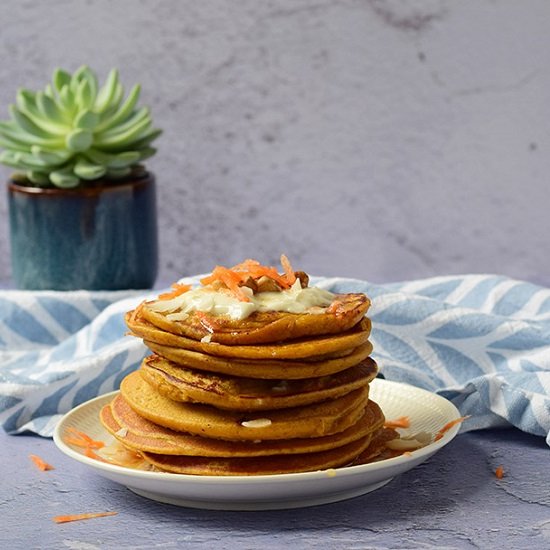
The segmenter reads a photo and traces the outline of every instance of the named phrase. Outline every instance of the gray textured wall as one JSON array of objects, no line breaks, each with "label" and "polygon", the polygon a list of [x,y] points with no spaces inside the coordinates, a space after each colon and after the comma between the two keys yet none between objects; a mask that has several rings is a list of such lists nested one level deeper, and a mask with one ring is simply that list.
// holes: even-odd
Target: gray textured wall
[{"label": "gray textured wall", "polygon": [[[548,191],[550,168],[549,36],[550,4],[547,0],[386,0],[175,0],[3,1],[0,5],[0,103],[4,119],[18,87],[42,88],[57,65],[72,70],[86,62],[104,77],[112,66],[118,66],[128,87],[138,80],[143,86],[143,102],[152,107],[157,125],[166,131],[157,143],[161,152],[148,164],[159,180],[162,281],[209,270],[215,263],[230,264],[251,256],[273,264],[284,251],[296,266],[314,274],[351,276],[378,282],[462,272],[496,272],[550,285]],[[10,279],[5,194],[0,197],[0,282]]]}]

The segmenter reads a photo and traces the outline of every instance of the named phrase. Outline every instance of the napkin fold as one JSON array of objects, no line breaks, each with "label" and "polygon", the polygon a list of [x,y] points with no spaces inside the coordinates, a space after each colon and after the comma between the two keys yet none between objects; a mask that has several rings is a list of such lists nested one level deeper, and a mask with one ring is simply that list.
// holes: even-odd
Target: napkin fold
[{"label": "napkin fold", "polygon": [[[550,446],[550,290],[533,284],[495,275],[463,275],[441,277],[383,285],[352,279],[311,277],[312,284],[337,292],[365,292],[373,302],[368,314],[373,324],[371,339],[374,347],[373,356],[385,378],[414,385],[442,395],[453,402],[463,415],[472,416],[462,427],[463,431],[505,426],[514,426],[526,432],[545,437]],[[123,314],[149,296],[137,291],[100,292],[0,291],[0,423],[9,434],[30,432],[49,437],[61,415],[87,400],[118,388],[123,377],[138,367],[147,350],[140,340],[127,335]],[[183,280],[196,284],[198,276]]]}]

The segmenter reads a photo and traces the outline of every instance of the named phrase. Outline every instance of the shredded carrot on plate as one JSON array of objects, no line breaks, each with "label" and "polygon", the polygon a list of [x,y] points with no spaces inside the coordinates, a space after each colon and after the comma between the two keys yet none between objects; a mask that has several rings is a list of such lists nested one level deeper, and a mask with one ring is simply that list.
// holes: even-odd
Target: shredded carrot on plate
[{"label": "shredded carrot on plate", "polygon": [[384,427],[389,428],[409,428],[410,426],[410,421],[409,417],[405,416],[404,416],[391,420],[386,420],[384,424]]},{"label": "shredded carrot on plate", "polygon": [[470,417],[468,416],[470,415],[461,417],[449,422],[442,427],[434,437],[434,441],[437,441],[443,437],[447,431],[448,431],[454,426],[463,422]]},{"label": "shredded carrot on plate", "polygon": [[172,291],[165,293],[160,294],[158,297],[161,300],[168,300],[176,297],[189,291],[192,287],[189,285],[179,283],[175,283],[171,285]]},{"label": "shredded carrot on plate", "polygon": [[112,516],[117,514],[117,512],[101,512],[97,513],[88,513],[68,515],[62,515],[54,517],[53,521],[57,523],[63,523],[82,520],[90,519],[99,517]]},{"label": "shredded carrot on plate", "polygon": [[497,467],[495,471],[495,475],[497,479],[502,479],[504,476],[504,469],[502,465],[501,465]]},{"label": "shredded carrot on plate", "polygon": [[30,454],[29,457],[37,467],[39,470],[44,471],[53,470],[54,468],[53,466],[46,462],[40,457],[38,455]]},{"label": "shredded carrot on plate", "polygon": [[92,448],[88,447],[87,447],[84,452],[85,456],[102,462],[109,463],[111,462],[98,455]]},{"label": "shredded carrot on plate", "polygon": [[105,446],[105,444],[103,441],[95,440],[83,432],[78,430],[73,427],[68,427],[66,430],[67,433],[71,434],[71,436],[66,436],[63,441],[66,443],[85,448],[94,449],[99,449]]}]

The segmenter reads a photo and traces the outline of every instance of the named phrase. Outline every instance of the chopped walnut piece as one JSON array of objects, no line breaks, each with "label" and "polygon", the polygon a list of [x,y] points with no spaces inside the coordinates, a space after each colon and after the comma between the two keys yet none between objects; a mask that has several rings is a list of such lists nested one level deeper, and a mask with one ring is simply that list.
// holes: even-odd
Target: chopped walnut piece
[{"label": "chopped walnut piece", "polygon": [[296,278],[300,280],[301,287],[303,288],[307,288],[308,286],[309,281],[309,277],[305,272],[301,271],[297,271],[293,274],[295,274]]},{"label": "chopped walnut piece", "polygon": [[262,276],[256,281],[257,287],[257,292],[280,292],[282,289],[280,285],[274,280],[266,276]]},{"label": "chopped walnut piece", "polygon": [[249,277],[239,286],[244,286],[249,288],[254,292],[252,293],[257,293],[258,291],[258,285],[256,281],[256,280],[251,277]]}]

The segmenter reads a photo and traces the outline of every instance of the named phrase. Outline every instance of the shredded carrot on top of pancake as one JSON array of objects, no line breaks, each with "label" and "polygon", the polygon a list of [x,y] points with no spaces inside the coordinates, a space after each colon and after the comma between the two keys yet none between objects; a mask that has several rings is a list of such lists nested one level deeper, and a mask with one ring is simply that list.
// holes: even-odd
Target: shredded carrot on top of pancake
[{"label": "shredded carrot on top of pancake", "polygon": [[252,259],[248,259],[230,268],[218,265],[214,269],[210,275],[201,279],[200,283],[206,286],[218,281],[224,284],[233,294],[238,300],[246,302],[250,300],[241,287],[247,280],[251,278],[256,280],[265,276],[275,281],[283,289],[290,288],[296,280],[296,276],[288,259],[285,255],[281,255],[281,263],[285,274],[280,274],[275,267],[270,267],[262,265],[257,261]]},{"label": "shredded carrot on top of pancake", "polygon": [[158,298],[161,300],[168,300],[176,297],[190,290],[192,285],[188,285],[177,283],[171,284],[172,291],[166,293],[160,294]]}]

